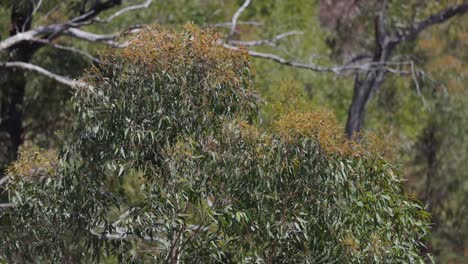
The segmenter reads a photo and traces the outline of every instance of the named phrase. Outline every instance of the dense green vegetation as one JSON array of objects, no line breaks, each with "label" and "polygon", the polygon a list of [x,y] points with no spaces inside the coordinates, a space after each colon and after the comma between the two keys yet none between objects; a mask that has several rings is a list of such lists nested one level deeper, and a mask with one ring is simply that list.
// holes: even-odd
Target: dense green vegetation
[{"label": "dense green vegetation", "polygon": [[[38,157],[23,157],[9,172],[13,177],[8,186],[14,206],[6,216],[11,229],[2,233],[2,250],[9,261],[40,257],[48,261],[78,260],[77,251],[85,258],[89,256],[114,257],[128,261],[163,260],[174,263],[178,261],[203,262],[245,262],[294,263],[306,261],[311,263],[389,261],[420,262],[419,242],[427,233],[428,216],[420,205],[404,194],[398,170],[379,157],[379,153],[367,151],[363,147],[343,138],[333,116],[325,112],[288,114],[274,122],[272,131],[261,132],[247,122],[257,108],[253,95],[251,70],[245,53],[228,50],[217,43],[217,35],[188,26],[180,33],[156,28],[148,29],[126,41],[131,44],[126,48],[111,51],[102,58],[111,64],[91,71],[87,80],[94,88],[78,90],[73,99],[75,124],[70,134],[64,133],[67,142],[60,152],[59,161],[52,165],[38,153]],[[112,236],[123,237],[117,242],[106,242]],[[74,245],[71,250],[68,245],[72,239]]]},{"label": "dense green vegetation", "polygon": [[[283,57],[286,61],[326,67],[347,64],[352,59],[376,56],[379,46],[375,32],[382,1],[305,0],[285,1],[280,0],[254,1],[242,12],[233,31],[230,24],[233,14],[247,1],[201,0],[149,1],[25,1],[0,0],[0,45],[11,35],[41,26],[64,23],[97,7],[99,11],[89,17],[89,21],[72,27],[97,34],[119,33],[102,41],[74,37],[65,29],[54,35],[45,34],[0,51],[0,262],[143,262],[202,263],[206,262],[239,263],[328,263],[421,262],[432,257],[440,263],[465,263],[468,238],[467,186],[468,110],[466,85],[468,25],[465,14],[424,29],[416,38],[399,44],[393,51],[386,77],[366,105],[362,132],[350,141],[344,133],[357,81],[364,84],[379,69],[347,71],[338,74],[293,67],[247,53],[252,50]],[[468,5],[465,1],[389,1],[386,24],[391,34],[397,34],[406,26],[453,7]],[[26,61],[62,76],[79,79],[86,86],[73,86],[38,73],[5,67],[9,61]],[[92,21],[109,17],[121,8],[145,2],[151,4],[121,15],[106,23]],[[269,40],[261,45],[247,46],[239,51],[223,47],[222,43],[235,43],[249,40]],[[31,12],[38,2],[42,2],[29,21],[15,14]],[[32,22],[21,30],[13,26],[22,21]],[[274,38],[285,32],[294,32],[281,40]]]}]

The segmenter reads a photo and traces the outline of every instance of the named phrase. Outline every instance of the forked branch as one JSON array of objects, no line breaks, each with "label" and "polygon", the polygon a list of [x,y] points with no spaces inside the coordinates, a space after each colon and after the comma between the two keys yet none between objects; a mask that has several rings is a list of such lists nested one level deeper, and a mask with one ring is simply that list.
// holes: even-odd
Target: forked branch
[{"label": "forked branch", "polygon": [[392,41],[398,43],[406,41],[413,40],[423,31],[429,27],[434,25],[443,23],[456,16],[460,16],[466,14],[468,11],[468,1],[465,0],[463,4],[456,5],[448,8],[430,16],[423,20],[419,22],[413,24],[405,28],[399,28],[399,31]]}]

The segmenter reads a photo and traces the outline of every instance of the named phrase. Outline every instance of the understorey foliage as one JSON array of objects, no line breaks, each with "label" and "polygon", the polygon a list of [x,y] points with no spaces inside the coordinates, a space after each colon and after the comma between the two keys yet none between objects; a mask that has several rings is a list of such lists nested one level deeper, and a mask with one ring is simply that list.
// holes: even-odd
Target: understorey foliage
[{"label": "understorey foliage", "polygon": [[0,230],[0,260],[17,262],[42,260],[55,262],[94,261],[193,263],[329,263],[360,262],[411,263],[424,261],[425,256],[420,255],[421,243],[428,231],[428,216],[419,203],[403,191],[399,170],[382,158],[381,147],[364,135],[362,145],[345,139],[332,114],[324,110],[309,113],[291,112],[278,117],[268,128],[256,128],[257,98],[253,89],[253,74],[245,52],[224,49],[215,33],[188,25],[180,31],[156,27],[147,28],[137,35],[122,38],[123,48],[104,51],[102,57],[108,63],[89,70],[84,80],[92,85],[92,89],[80,89],[74,96],[74,129],[62,133],[63,147],[59,153],[23,152],[18,162],[9,169],[10,180],[8,187],[13,207],[0,212],[0,217],[9,222],[9,228]]}]

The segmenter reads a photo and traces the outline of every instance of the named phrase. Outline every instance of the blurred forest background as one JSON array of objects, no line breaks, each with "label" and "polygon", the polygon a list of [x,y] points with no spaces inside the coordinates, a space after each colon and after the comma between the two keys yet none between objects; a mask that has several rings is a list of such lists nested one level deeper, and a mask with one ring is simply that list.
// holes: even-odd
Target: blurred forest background
[{"label": "blurred forest background", "polygon": [[[233,16],[246,1],[240,0],[183,0],[123,1],[120,5],[127,6],[148,2],[149,5],[117,17],[107,23],[93,23],[80,28],[96,34],[112,34],[150,24],[164,25],[177,28],[187,23],[216,28],[232,46],[245,44],[249,50],[279,56],[284,59],[283,63],[267,58],[252,58],[256,73],[255,86],[264,101],[261,108],[260,125],[266,125],[286,107],[301,109],[315,109],[326,108],[333,111],[344,128],[347,121],[356,81],[365,81],[361,71],[345,71],[338,73],[314,70],[287,64],[291,62],[328,67],[353,63],[374,56],[376,47],[375,18],[380,11],[382,0],[254,0],[240,13],[236,26],[232,27]],[[373,91],[367,105],[362,129],[381,135],[394,145],[393,162],[399,164],[406,178],[405,188],[426,204],[433,223],[427,249],[439,263],[466,263],[468,259],[468,96],[468,16],[465,14],[424,29],[417,37],[400,43],[395,47],[389,64],[393,70],[387,72],[379,88]],[[4,170],[8,164],[16,159],[18,145],[21,149],[34,148],[55,149],[60,142],[59,131],[70,125],[66,117],[71,110],[70,97],[72,93],[69,86],[61,84],[43,74],[0,66],[0,169]],[[35,51],[18,60],[32,63],[54,73],[78,79],[90,65],[97,63],[98,54],[111,40],[91,41],[74,38],[62,37],[47,43],[37,43],[26,48]],[[455,5],[468,4],[464,1],[448,0],[393,0],[389,1],[387,23],[398,27],[414,23]],[[30,22],[30,28],[63,22],[79,13],[88,1],[70,0],[58,1],[54,0],[34,1],[23,0],[39,7]],[[6,39],[13,33],[12,7],[22,1],[0,0],[0,40]],[[19,130],[11,131],[11,105],[22,113]],[[11,90],[11,70],[16,80],[12,82],[24,87],[24,97],[16,103],[11,102],[21,90]],[[98,16],[106,18],[118,9],[108,9]],[[11,54],[0,49],[0,60],[5,61]],[[269,40],[259,43],[245,42],[251,40]]]}]

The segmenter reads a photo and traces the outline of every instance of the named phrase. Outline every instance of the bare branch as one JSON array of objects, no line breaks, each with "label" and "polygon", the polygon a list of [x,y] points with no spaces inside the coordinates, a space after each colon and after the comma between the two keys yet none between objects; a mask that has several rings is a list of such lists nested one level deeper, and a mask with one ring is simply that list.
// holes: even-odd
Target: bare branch
[{"label": "bare branch", "polygon": [[251,1],[252,0],[246,0],[242,6],[236,11],[232,18],[232,23],[230,32],[227,39],[229,39],[234,35],[237,24],[237,21],[242,12],[250,5]]},{"label": "bare branch", "polygon": [[412,62],[403,61],[401,62],[376,62],[372,61],[368,62],[363,62],[359,64],[355,63],[348,63],[342,66],[321,66],[316,64],[310,63],[309,64],[287,59],[275,54],[259,52],[255,51],[242,49],[241,47],[234,46],[224,43],[224,47],[234,50],[247,52],[250,56],[269,60],[285,65],[298,68],[310,70],[317,72],[324,72],[333,73],[338,75],[342,74],[346,72],[361,71],[366,71],[381,70],[392,73],[397,74],[404,75],[408,75],[412,73],[410,71],[406,71],[399,69],[402,66],[410,66]]},{"label": "bare branch", "polygon": [[128,233],[125,229],[118,228],[115,233],[108,233],[106,232],[100,233],[96,231],[90,229],[90,233],[101,238],[104,238],[112,240],[138,239],[137,238],[147,241],[156,242],[157,242],[161,243],[165,248],[169,248],[169,243],[165,239],[158,237],[151,237],[147,235],[145,236],[137,236],[129,234]]},{"label": "bare branch", "polygon": [[247,46],[245,47],[254,46],[267,45],[275,47],[280,40],[293,35],[301,35],[304,33],[300,31],[290,31],[278,35],[274,37],[271,39],[260,40],[248,41],[240,41],[232,40],[228,41],[228,43],[236,46]]},{"label": "bare branch", "polygon": [[106,35],[97,34],[81,30],[82,29],[74,28],[70,28],[63,31],[63,35],[68,35],[73,37],[91,42],[103,42],[109,45],[113,46],[117,46],[119,44],[114,41],[120,34],[104,34]]},{"label": "bare branch", "polygon": [[117,17],[123,15],[123,14],[131,11],[140,9],[144,9],[148,8],[151,4],[153,0],[147,0],[147,1],[143,3],[138,5],[134,5],[126,7],[118,11],[112,15],[105,19],[95,18],[94,20],[98,22],[105,23],[107,23],[111,21]]},{"label": "bare branch", "polygon": [[[260,58],[271,60],[285,65],[306,69],[318,72],[331,72],[336,74],[340,73],[339,69],[335,67],[323,67],[318,65],[301,63],[289,60],[282,57],[274,54],[258,52],[250,50],[246,50],[246,51],[250,56]],[[234,50],[240,51],[244,50],[236,46],[230,45],[226,43],[223,43],[224,47]]]},{"label": "bare branch", "polygon": [[82,15],[74,18],[75,19],[70,20],[71,23],[80,23],[88,21],[90,21],[94,18],[101,13],[101,12],[114,7],[121,4],[121,0],[110,0],[106,1],[95,1],[95,5],[88,11]]},{"label": "bare branch", "polygon": [[49,26],[45,26],[39,27],[35,29],[24,32],[17,33],[17,34],[6,39],[0,42],[0,51],[8,49],[21,42],[31,40],[36,37],[43,34],[49,34],[59,30],[62,28],[62,25],[51,25]]},{"label": "bare branch", "polygon": [[[83,40],[91,42],[100,42],[104,43],[113,47],[123,47],[128,46],[128,42],[122,43],[115,41],[122,33],[106,34],[102,35],[89,32],[76,28],[70,28],[63,31],[63,35],[67,35]],[[133,34],[137,33],[141,31],[140,27],[135,26],[130,29],[124,31],[124,33],[129,34]]]},{"label": "bare branch", "polygon": [[1,203],[0,205],[0,209],[5,209],[13,207],[13,204],[11,203]]},{"label": "bare branch", "polygon": [[[207,24],[203,26],[205,26],[219,28],[231,28],[233,24],[231,23],[233,22],[225,22],[225,23]],[[252,21],[239,21],[235,24],[240,25],[245,25],[260,26],[264,26],[264,23],[260,22]]]},{"label": "bare branch", "polygon": [[[98,42],[105,42],[110,45],[118,45],[113,40],[118,36],[114,34],[110,35],[100,35],[87,32],[77,29],[78,27],[92,23],[94,18],[101,12],[111,8],[120,4],[120,1],[114,0],[110,0],[106,1],[96,1],[96,3],[89,11],[82,15],[74,18],[64,23],[42,26],[28,31],[19,33],[0,42],[0,51],[10,48],[23,41],[30,41],[41,36],[45,36],[50,40],[64,34],[68,35],[89,41]],[[126,12],[148,6],[153,1],[146,1],[144,4],[125,8],[116,13],[114,17],[119,16]]]},{"label": "bare branch", "polygon": [[51,46],[52,47],[56,49],[68,51],[74,53],[76,53],[88,59],[93,62],[101,64],[106,64],[108,63],[104,62],[93,56],[91,54],[79,49],[72,47],[65,46],[53,43],[49,40],[37,39],[32,40],[32,41]]},{"label": "bare branch", "polygon": [[123,34],[134,34],[140,32],[142,27],[137,25],[138,26],[133,26],[121,32],[110,34],[97,34],[90,32],[85,31],[77,28],[69,28],[61,32],[62,35],[67,35],[79,39],[91,42],[101,42],[110,46],[115,47],[124,47],[129,44],[123,43],[119,43],[116,39]]},{"label": "bare branch", "polygon": [[31,71],[35,72],[54,80],[64,85],[68,86],[72,88],[81,88],[90,89],[92,92],[94,89],[92,86],[81,81],[71,79],[51,72],[39,66],[30,63],[22,62],[0,62],[0,68],[13,68]]},{"label": "bare branch", "polygon": [[462,15],[468,12],[468,1],[465,0],[463,4],[456,5],[448,8],[436,14],[434,14],[422,21],[414,24],[408,27],[409,28],[400,29],[400,31],[397,35],[393,40],[393,42],[398,43],[406,41],[415,39],[419,34],[421,32],[432,25],[439,24],[443,23],[455,16]]},{"label": "bare branch", "polygon": [[419,96],[420,97],[424,107],[427,107],[427,104],[425,99],[421,92],[420,86],[416,75],[415,66],[413,62],[411,62],[411,75],[415,84],[416,90]]},{"label": "bare branch", "polygon": [[36,5],[33,1],[33,5],[35,5],[33,10],[26,20],[22,27],[22,31],[25,31],[25,27],[32,18],[33,16],[38,10],[41,7],[43,0],[39,0],[37,4]]},{"label": "bare branch", "polygon": [[386,23],[388,4],[388,0],[383,0],[382,3],[381,9],[377,14],[375,20],[376,18],[375,25],[375,30],[376,38],[375,40],[378,46],[381,47],[384,45],[384,41],[387,36],[387,27]]},{"label": "bare branch", "polygon": [[7,182],[9,177],[8,176],[4,176],[4,177],[0,179],[0,186]]},{"label": "bare branch", "polygon": [[76,28],[68,28],[71,26],[67,24],[54,24],[52,25],[44,26],[31,30],[24,32],[19,33],[4,40],[0,42],[0,50],[5,50],[14,46],[21,42],[26,41],[34,41],[34,39],[42,35],[56,34],[59,32],[79,38],[94,42],[99,41],[107,41],[115,39],[117,36],[116,34],[108,35],[99,35],[83,31]]},{"label": "bare branch", "polygon": [[43,0],[39,0],[32,13],[29,19],[31,19],[31,18],[38,10],[41,6],[43,2]]},{"label": "bare branch", "polygon": [[[117,47],[122,46],[114,40],[120,35],[119,33],[111,34],[97,34],[89,32],[76,28],[71,28],[64,24],[55,24],[57,25],[52,25],[41,27],[21,33],[19,33],[0,42],[0,51],[8,49],[16,45],[21,42],[26,41],[31,41],[35,42],[40,41],[39,36],[44,35],[54,34],[61,35],[66,35],[90,42],[102,42],[109,45]],[[140,30],[138,27],[135,27],[127,31],[127,33],[134,33]],[[61,32],[58,34],[56,33]]]}]

